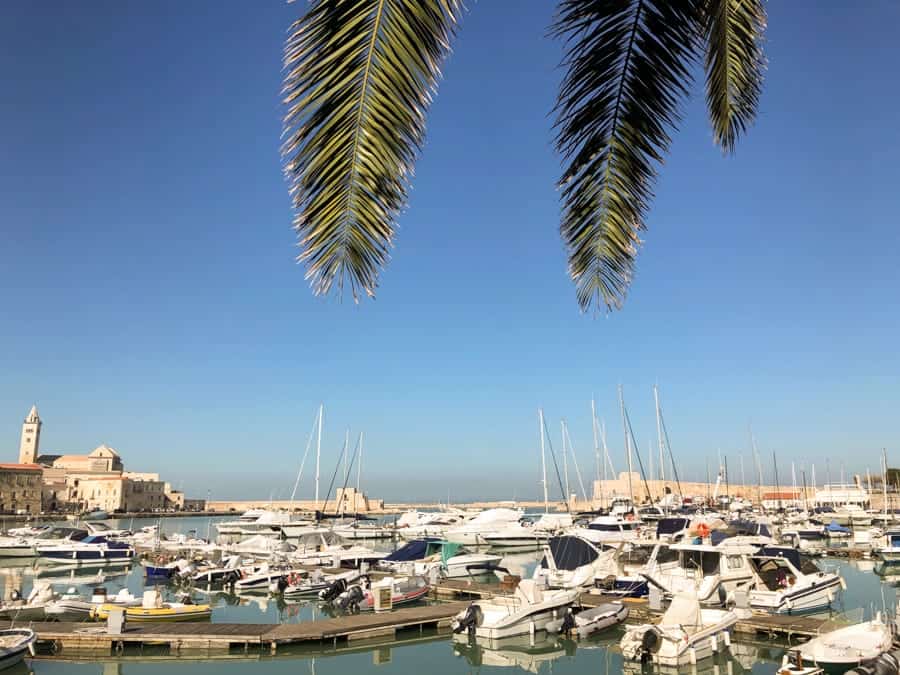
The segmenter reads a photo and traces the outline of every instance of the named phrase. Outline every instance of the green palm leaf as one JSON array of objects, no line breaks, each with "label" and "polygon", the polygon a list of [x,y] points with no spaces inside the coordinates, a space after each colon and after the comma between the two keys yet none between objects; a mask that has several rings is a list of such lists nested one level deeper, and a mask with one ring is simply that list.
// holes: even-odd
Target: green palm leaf
[{"label": "green palm leaf", "polygon": [[766,15],[761,0],[707,0],[704,24],[707,47],[705,62],[707,75],[706,84],[706,97],[716,142],[727,152],[732,152],[738,138],[755,118],[761,93],[765,61],[762,46],[766,24]]},{"label": "green palm leaf", "polygon": [[360,291],[373,296],[380,270],[387,261],[394,234],[394,218],[405,203],[410,175],[425,134],[425,114],[463,9],[457,0],[314,0],[308,12],[291,26],[285,47],[284,101],[288,108],[284,121],[283,156],[295,213],[294,225],[302,247],[298,260],[307,263],[307,277],[316,293],[327,293],[335,284],[342,290],[346,279],[356,301]]},{"label": "green palm leaf", "polygon": [[560,229],[569,257],[569,272],[576,285],[578,301],[583,311],[595,305],[609,310],[621,306],[632,278],[635,261],[657,167],[670,144],[669,130],[678,122],[678,105],[692,79],[688,69],[698,50],[699,0],[562,0],[552,32],[566,40],[565,73],[556,104],[557,149],[569,163],[561,180],[563,213]]}]

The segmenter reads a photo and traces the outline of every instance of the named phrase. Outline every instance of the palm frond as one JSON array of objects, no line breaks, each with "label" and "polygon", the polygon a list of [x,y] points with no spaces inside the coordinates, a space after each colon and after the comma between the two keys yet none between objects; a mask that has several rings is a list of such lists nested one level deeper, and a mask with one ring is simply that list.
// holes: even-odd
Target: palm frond
[{"label": "palm frond", "polygon": [[563,0],[551,32],[566,40],[565,73],[557,99],[556,146],[568,163],[561,181],[563,213],[560,229],[569,257],[569,272],[576,285],[578,302],[584,311],[595,305],[610,310],[621,306],[632,278],[644,217],[652,195],[652,182],[670,144],[669,130],[679,121],[678,105],[692,79],[688,69],[698,50],[698,0]]},{"label": "palm frond", "polygon": [[727,152],[732,152],[738,138],[755,119],[762,87],[765,60],[762,46],[766,25],[766,15],[761,0],[706,0],[704,24],[707,49],[705,57],[707,102],[716,142]]},{"label": "palm frond", "polygon": [[394,219],[405,203],[414,162],[424,140],[426,111],[462,12],[459,0],[315,0],[306,14],[291,26],[285,47],[284,103],[287,107],[282,155],[295,213],[294,225],[302,248],[298,260],[307,264],[307,277],[317,295],[331,290],[336,280],[339,290],[348,282],[355,300],[361,291],[373,296],[381,269],[387,261],[395,230]]}]

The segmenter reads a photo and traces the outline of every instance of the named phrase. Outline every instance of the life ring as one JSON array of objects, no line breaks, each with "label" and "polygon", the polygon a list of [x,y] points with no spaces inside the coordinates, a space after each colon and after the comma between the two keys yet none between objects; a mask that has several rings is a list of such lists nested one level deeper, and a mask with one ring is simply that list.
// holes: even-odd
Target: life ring
[{"label": "life ring", "polygon": [[698,536],[703,537],[707,537],[710,533],[710,529],[708,525],[704,523],[700,523],[697,528],[697,532]]}]

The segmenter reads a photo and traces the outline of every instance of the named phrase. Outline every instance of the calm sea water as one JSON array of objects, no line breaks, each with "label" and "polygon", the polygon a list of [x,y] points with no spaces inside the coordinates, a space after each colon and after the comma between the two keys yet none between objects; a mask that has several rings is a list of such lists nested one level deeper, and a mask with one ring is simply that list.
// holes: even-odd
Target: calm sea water
[{"label": "calm sea water", "polygon": [[[8,673],[12,675],[182,675],[235,675],[249,673],[264,675],[364,675],[368,673],[413,675],[427,669],[429,675],[460,673],[543,673],[557,675],[584,673],[641,673],[640,667],[624,663],[616,647],[622,632],[614,631],[580,642],[544,638],[531,645],[527,637],[504,641],[500,649],[489,649],[447,636],[413,631],[398,641],[341,648],[337,651],[323,651],[306,648],[281,649],[278,656],[180,658],[155,660],[150,653],[126,655],[124,659],[108,659],[104,661],[35,659]],[[848,587],[836,609],[859,619],[883,608],[891,610],[896,606],[896,582],[874,575],[870,561],[820,561],[820,567],[840,570]],[[214,606],[213,621],[252,622],[264,623],[306,621],[322,616],[315,603],[287,604],[260,597],[250,599],[215,593],[207,597]],[[737,675],[741,673],[774,674],[784,652],[783,646],[734,642],[731,654],[699,665],[698,674]],[[35,580],[35,572],[28,564],[0,569],[0,582],[4,595],[13,587],[28,591]],[[205,518],[182,518],[163,520],[163,531],[186,533],[193,530],[204,537],[211,522]],[[137,593],[143,589],[142,570],[138,567],[121,576],[106,576],[102,583],[111,592],[124,586]],[[535,553],[511,555],[504,563],[514,571],[528,573],[535,563]],[[56,577],[53,581],[61,591],[71,585],[85,592],[97,583],[92,579]],[[156,521],[122,521],[121,526],[139,527]],[[83,575],[83,572],[66,572],[62,576]],[[194,594],[197,601],[207,596]]]}]

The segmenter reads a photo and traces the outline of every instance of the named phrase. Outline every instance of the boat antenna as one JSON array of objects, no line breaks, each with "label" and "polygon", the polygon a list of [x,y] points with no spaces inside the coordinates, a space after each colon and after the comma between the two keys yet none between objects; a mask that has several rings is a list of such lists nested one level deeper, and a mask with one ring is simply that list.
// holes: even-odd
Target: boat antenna
[{"label": "boat antenna", "polygon": [[543,409],[539,408],[539,417],[540,429],[539,429],[541,449],[542,483],[545,509],[545,513],[549,513],[549,501],[546,475],[545,444],[545,427]]},{"label": "boat antenna", "polygon": [[319,509],[319,492],[320,470],[321,442],[322,431],[324,415],[324,404],[320,403],[319,409],[317,429],[316,454],[315,487],[315,505],[314,510]]}]

